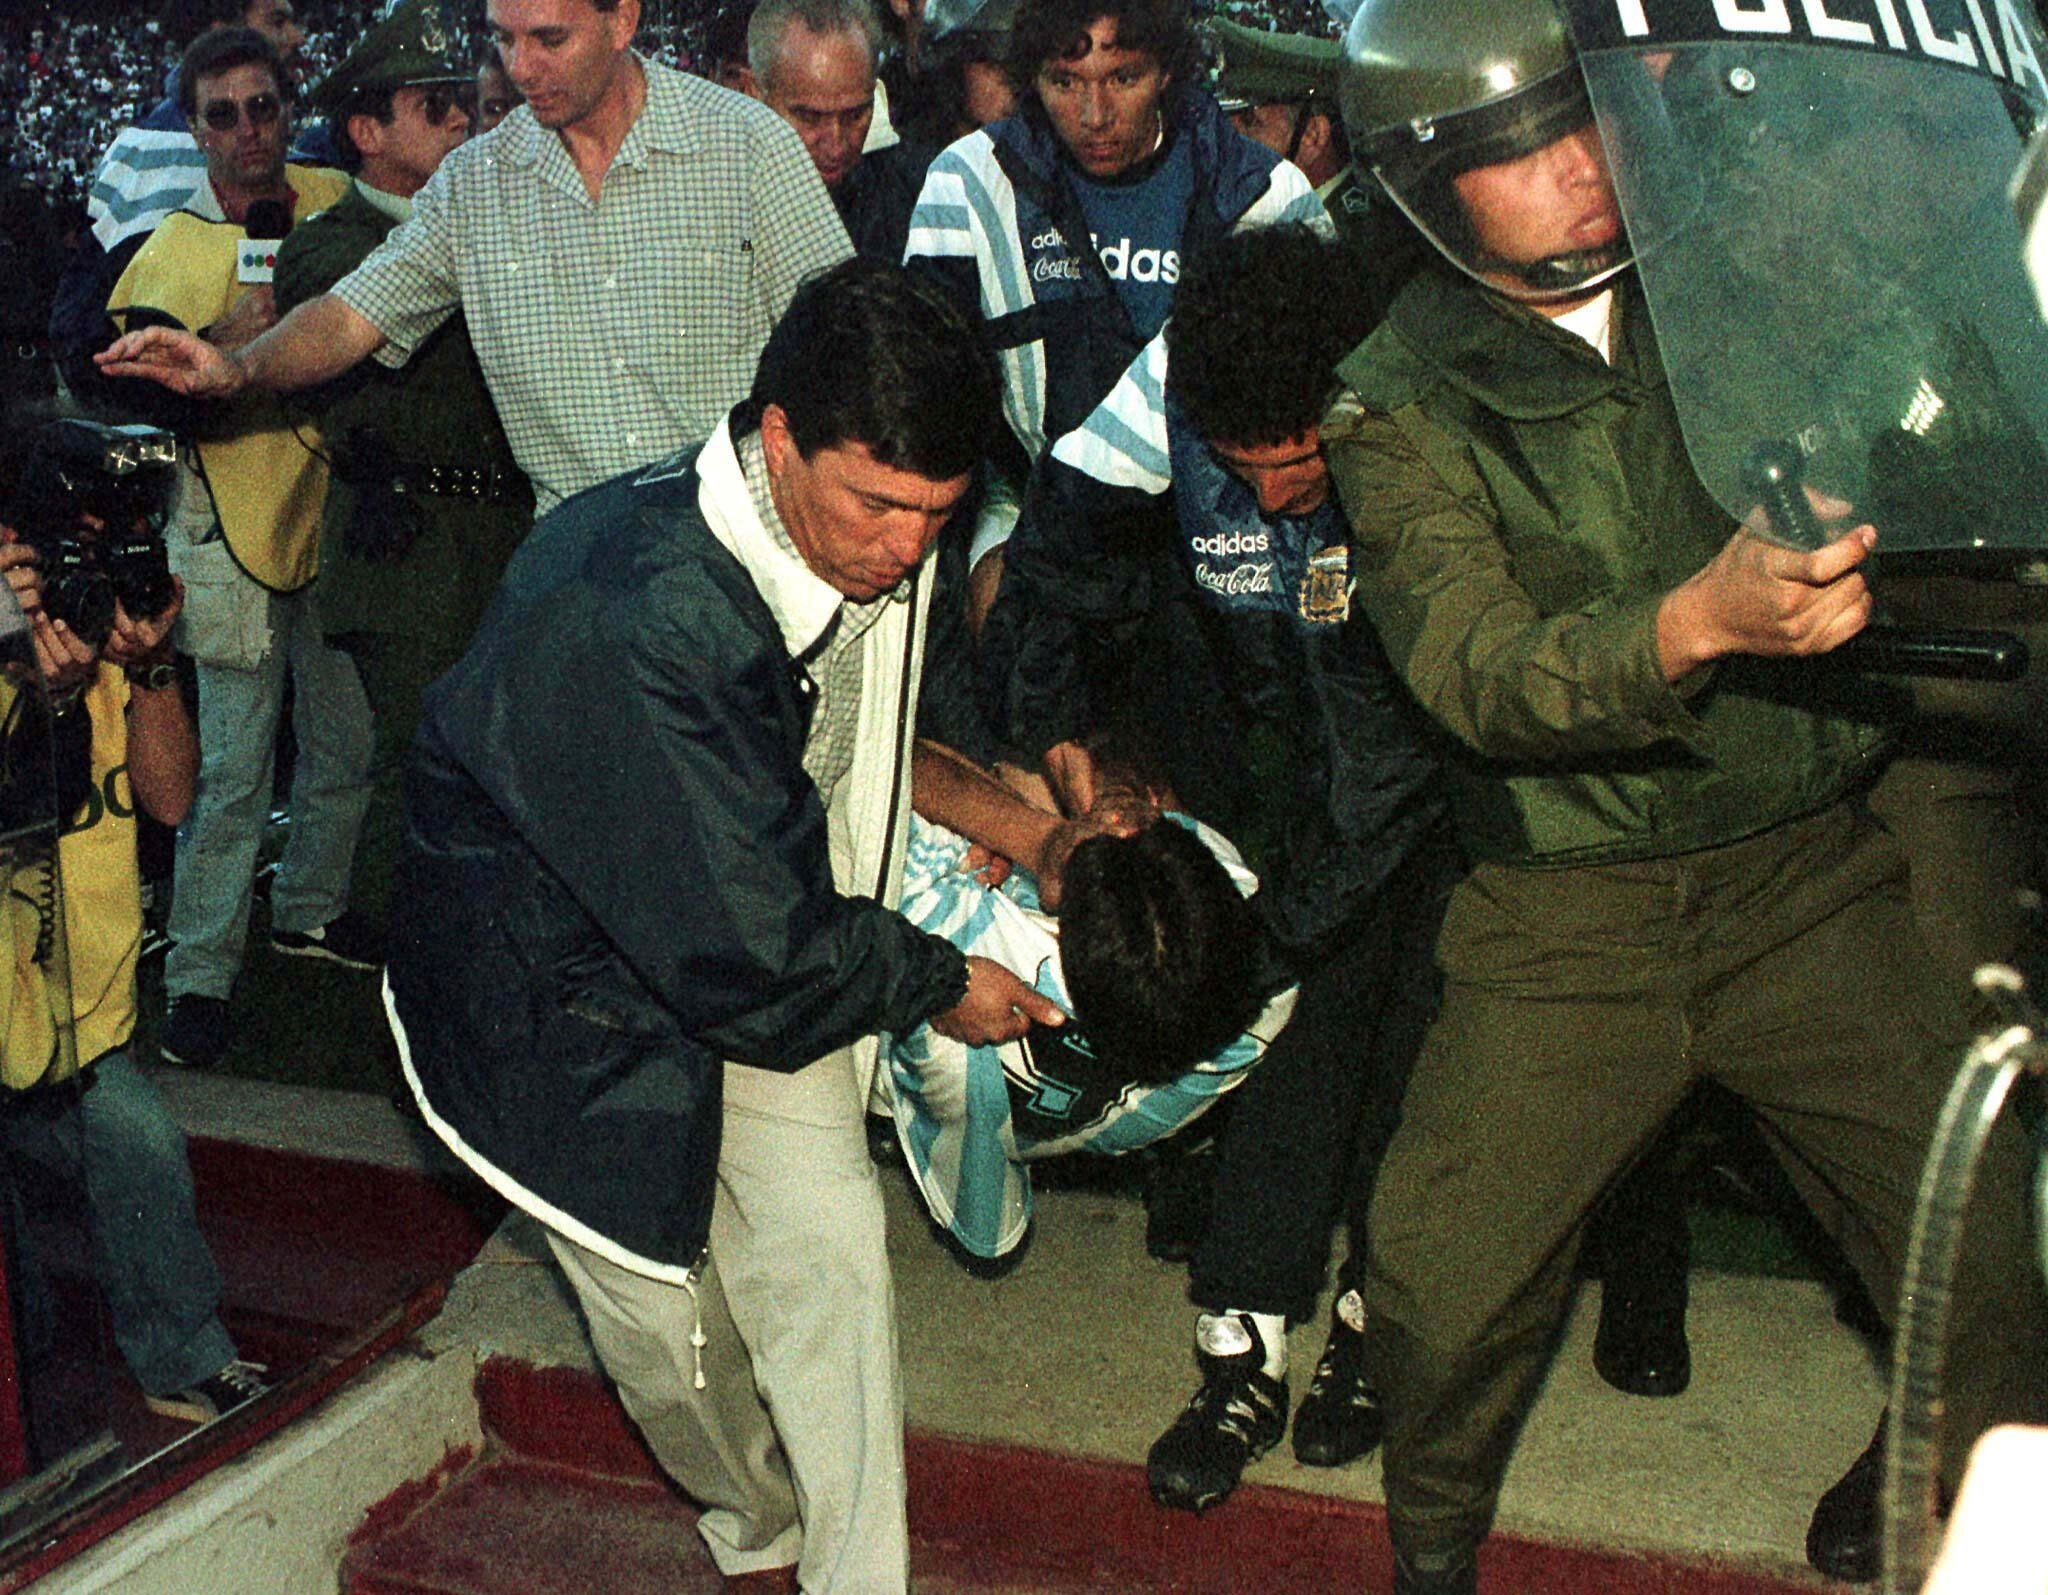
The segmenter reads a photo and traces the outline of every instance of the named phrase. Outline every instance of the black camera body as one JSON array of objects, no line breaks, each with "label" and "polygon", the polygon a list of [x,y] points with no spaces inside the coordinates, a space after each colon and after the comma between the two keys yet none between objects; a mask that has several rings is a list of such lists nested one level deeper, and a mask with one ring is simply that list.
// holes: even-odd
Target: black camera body
[{"label": "black camera body", "polygon": [[133,619],[154,619],[171,606],[175,593],[161,532],[135,533],[110,538],[105,534],[51,538],[38,546],[43,577],[43,602],[47,611],[96,648],[112,633],[116,604]]},{"label": "black camera body", "polygon": [[8,518],[22,538],[36,548],[43,577],[43,603],[47,613],[97,649],[111,633],[117,604],[133,619],[153,619],[167,611],[176,596],[162,534],[175,474],[178,446],[170,433],[141,425],[110,425],[80,418],[62,418],[38,428]]}]

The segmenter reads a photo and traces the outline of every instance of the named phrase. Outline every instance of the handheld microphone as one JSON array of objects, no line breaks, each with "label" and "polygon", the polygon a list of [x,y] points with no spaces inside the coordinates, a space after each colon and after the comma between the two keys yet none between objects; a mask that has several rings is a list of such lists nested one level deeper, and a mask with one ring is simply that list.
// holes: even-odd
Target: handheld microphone
[{"label": "handheld microphone", "polygon": [[290,208],[277,199],[260,199],[249,205],[244,224],[245,238],[238,244],[236,278],[239,283],[266,284],[273,282],[277,247],[290,231],[293,223]]}]

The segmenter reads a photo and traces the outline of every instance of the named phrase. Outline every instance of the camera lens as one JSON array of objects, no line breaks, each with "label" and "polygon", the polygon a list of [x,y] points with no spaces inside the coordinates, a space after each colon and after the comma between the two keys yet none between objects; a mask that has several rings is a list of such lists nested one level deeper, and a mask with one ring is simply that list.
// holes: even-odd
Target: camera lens
[{"label": "camera lens", "polygon": [[52,620],[61,620],[73,633],[97,649],[111,633],[115,613],[116,595],[112,583],[82,548],[72,545],[44,557],[43,603]]},{"label": "camera lens", "polygon": [[107,573],[115,596],[131,620],[154,620],[171,605],[176,594],[163,542],[147,536],[123,539],[99,548],[99,562]]}]

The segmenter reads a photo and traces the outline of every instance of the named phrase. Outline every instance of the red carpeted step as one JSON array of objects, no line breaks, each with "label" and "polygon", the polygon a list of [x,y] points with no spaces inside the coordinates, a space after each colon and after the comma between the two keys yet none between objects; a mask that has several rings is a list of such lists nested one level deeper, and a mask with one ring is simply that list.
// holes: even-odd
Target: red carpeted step
[{"label": "red carpeted step", "polygon": [[[1149,1500],[1141,1467],[913,1432],[907,1444],[914,1577],[921,1595],[1055,1595],[1111,1589],[1135,1595],[1298,1595],[1383,1586],[1387,1567],[1384,1511],[1370,1505],[1268,1487],[1245,1487],[1222,1507],[1198,1517],[1163,1511]],[[638,1595],[639,1590],[715,1590],[715,1574],[692,1529],[694,1510],[667,1490],[608,1390],[588,1374],[494,1359],[479,1373],[478,1392],[486,1429],[501,1454],[444,1490],[403,1526],[357,1548],[344,1568],[347,1595]],[[1485,1551],[1482,1588],[1490,1595],[1789,1595],[1814,1586],[1746,1571],[1495,1536]]]},{"label": "red carpeted step", "polygon": [[[695,1510],[658,1486],[603,1478],[515,1457],[501,1457],[467,1474],[397,1532],[352,1552],[343,1565],[341,1588],[345,1595],[652,1595],[717,1595],[723,1583],[694,1530]],[[1141,1595],[1190,1587],[1085,1562],[1068,1566],[976,1545],[919,1540],[913,1546],[912,1580],[920,1595],[1075,1595],[1112,1588]]]},{"label": "red carpeted step", "polygon": [[645,1590],[687,1595],[716,1595],[722,1582],[693,1528],[696,1512],[666,1489],[650,1482],[623,1481],[516,1458],[502,1458],[476,1468],[444,1489],[428,1507],[391,1535],[353,1550],[344,1562],[341,1586],[346,1595],[626,1595]]},{"label": "red carpeted step", "polygon": [[503,1212],[503,1204],[473,1184],[440,1181],[404,1171],[194,1137],[189,1149],[202,1226],[223,1270],[226,1316],[239,1334],[245,1321],[262,1333],[330,1342],[360,1329],[432,1281],[449,1279],[473,1258]]}]

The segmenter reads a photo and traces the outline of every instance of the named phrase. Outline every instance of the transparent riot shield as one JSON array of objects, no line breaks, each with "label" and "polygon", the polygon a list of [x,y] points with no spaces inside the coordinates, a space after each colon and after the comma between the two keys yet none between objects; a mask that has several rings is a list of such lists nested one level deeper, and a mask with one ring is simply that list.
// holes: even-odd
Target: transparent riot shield
[{"label": "transparent riot shield", "polygon": [[[1885,552],[2042,549],[2048,538],[2048,335],[2035,308],[2007,186],[2031,122],[2048,98],[2039,28],[2025,0],[1568,0],[1568,10],[1688,447],[1700,478],[1733,517],[1746,520],[1776,487],[1803,483],[1877,524]],[[1800,544],[1825,535],[1809,516],[1777,533]]]},{"label": "transparent riot shield", "polygon": [[18,1540],[80,1500],[121,1468],[122,1454],[109,1419],[106,1318],[93,1268],[82,1138],[67,1104],[79,1085],[58,847],[63,820],[84,805],[91,782],[89,724],[82,704],[58,705],[39,676],[30,626],[8,585],[0,583],[0,898],[0,1224],[6,1243],[0,1254],[0,1548]]}]

